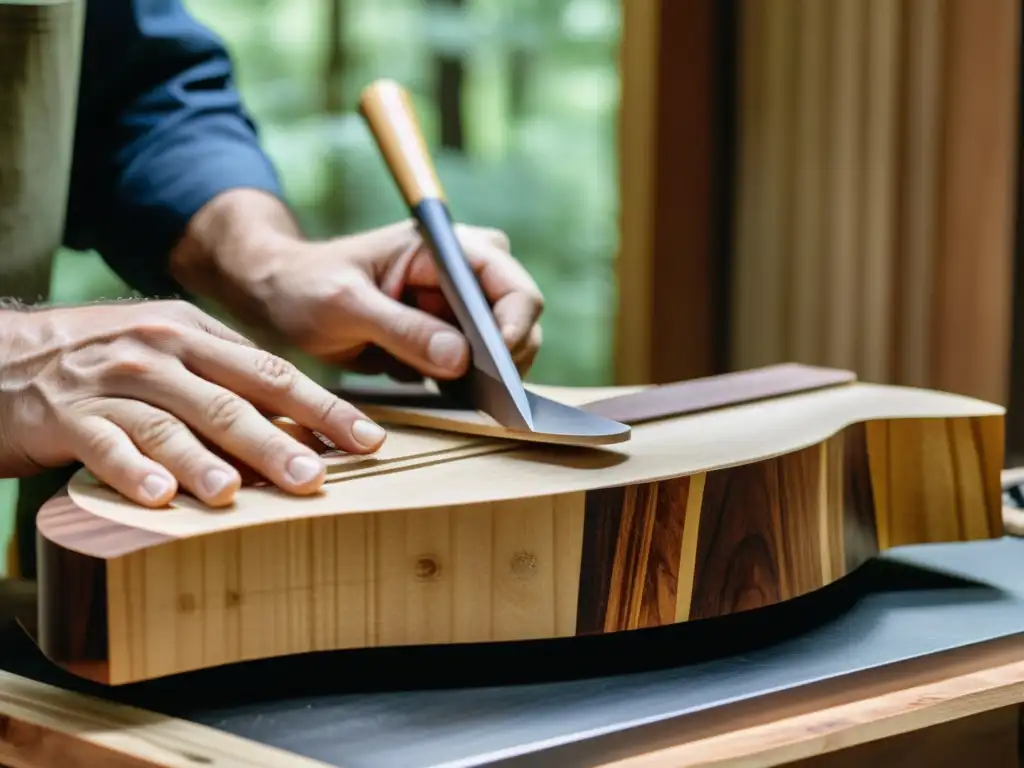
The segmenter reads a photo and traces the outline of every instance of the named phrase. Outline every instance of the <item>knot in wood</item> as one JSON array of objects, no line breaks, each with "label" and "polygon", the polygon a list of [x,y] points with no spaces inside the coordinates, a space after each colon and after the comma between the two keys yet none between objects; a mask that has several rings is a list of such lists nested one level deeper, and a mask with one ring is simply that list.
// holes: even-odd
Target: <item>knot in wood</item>
[{"label": "knot in wood", "polygon": [[436,557],[432,555],[423,555],[416,560],[415,567],[415,574],[417,579],[424,580],[429,580],[437,577],[441,569],[440,563]]},{"label": "knot in wood", "polygon": [[537,566],[537,557],[533,553],[525,551],[519,551],[513,556],[510,565],[513,575],[520,578],[527,578],[533,575]]}]

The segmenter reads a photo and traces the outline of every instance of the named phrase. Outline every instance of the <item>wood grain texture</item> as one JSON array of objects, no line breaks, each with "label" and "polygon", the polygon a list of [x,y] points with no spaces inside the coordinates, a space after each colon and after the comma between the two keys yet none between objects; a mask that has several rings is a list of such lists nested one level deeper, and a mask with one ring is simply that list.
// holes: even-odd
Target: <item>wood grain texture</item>
[{"label": "wood grain texture", "polygon": [[[68,552],[101,536],[113,542],[132,535],[132,530],[76,506],[63,494],[41,511],[41,584],[40,645],[52,660],[83,676],[116,685],[230,662],[329,649],[539,639],[630,630],[721,616],[766,606],[813,591],[846,575],[874,553],[898,544],[955,541],[1001,536],[1001,416],[940,419],[885,419],[859,424],[805,448],[758,461],[655,481],[499,502],[282,521],[181,539],[149,531],[146,544],[103,558]],[[92,636],[87,627],[108,627]]]},{"label": "wood grain texture", "polygon": [[67,690],[0,670],[0,764],[14,768],[191,768],[199,766],[218,768],[335,768],[326,764],[209,727]]}]

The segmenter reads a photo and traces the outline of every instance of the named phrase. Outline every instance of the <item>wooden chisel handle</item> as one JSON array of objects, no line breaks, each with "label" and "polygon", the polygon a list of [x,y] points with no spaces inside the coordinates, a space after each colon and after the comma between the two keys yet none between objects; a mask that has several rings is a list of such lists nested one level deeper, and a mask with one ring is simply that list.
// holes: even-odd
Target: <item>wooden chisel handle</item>
[{"label": "wooden chisel handle", "polygon": [[487,413],[504,425],[523,430],[534,430],[529,402],[520,376],[498,328],[490,306],[458,240],[447,202],[408,93],[394,81],[382,79],[368,85],[361,95],[359,108],[412,215],[419,223],[437,266],[439,285],[471,348],[471,367],[466,376],[455,382],[439,383],[439,388],[455,400]]},{"label": "wooden chisel handle", "polygon": [[391,80],[384,79],[375,81],[365,88],[360,99],[359,108],[371,131],[408,207],[414,211],[426,200],[437,200],[447,202],[408,93],[402,86]]}]

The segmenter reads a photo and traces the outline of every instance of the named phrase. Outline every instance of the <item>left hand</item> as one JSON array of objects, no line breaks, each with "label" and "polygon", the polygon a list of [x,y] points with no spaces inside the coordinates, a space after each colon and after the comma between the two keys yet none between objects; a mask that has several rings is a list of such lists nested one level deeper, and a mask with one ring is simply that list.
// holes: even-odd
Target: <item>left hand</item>
[{"label": "left hand", "polygon": [[[437,379],[455,379],[466,371],[470,357],[469,346],[440,290],[434,261],[412,222],[402,223],[325,242],[294,241],[276,246],[279,251],[271,258],[279,267],[271,268],[266,312],[273,326],[304,352],[363,373],[387,373],[400,380],[425,376]],[[465,253],[492,308],[499,328],[521,375],[530,369],[543,339],[538,319],[543,309],[543,296],[525,269],[511,256],[507,237],[499,231],[460,225],[455,228]]]}]

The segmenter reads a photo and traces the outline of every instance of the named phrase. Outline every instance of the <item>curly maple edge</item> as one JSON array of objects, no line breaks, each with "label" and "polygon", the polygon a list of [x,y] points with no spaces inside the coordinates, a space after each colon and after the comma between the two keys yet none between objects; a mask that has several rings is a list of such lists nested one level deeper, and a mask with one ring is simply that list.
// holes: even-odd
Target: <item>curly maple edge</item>
[{"label": "curly maple edge", "polygon": [[[43,509],[51,539],[40,537],[40,647],[50,659],[79,675],[115,685],[238,661],[320,650],[367,647],[539,639],[621,631],[715,617],[772,604],[816,590],[846,575],[879,551],[905,544],[993,538],[1001,535],[1002,416],[882,420],[854,425],[814,446],[762,461],[655,482],[533,499],[423,511],[408,510],[288,521],[182,539],[130,528],[87,513],[62,494]],[[122,542],[126,554],[103,559],[75,553],[72,541],[92,549],[98,536],[113,553]],[[137,536],[152,537],[141,549]]]}]

